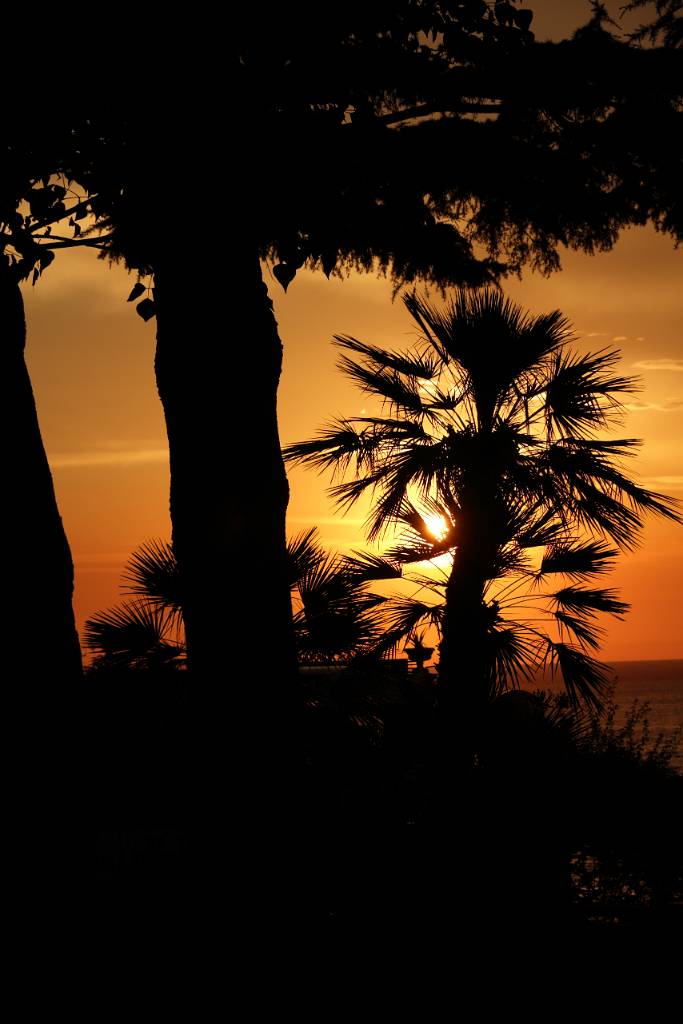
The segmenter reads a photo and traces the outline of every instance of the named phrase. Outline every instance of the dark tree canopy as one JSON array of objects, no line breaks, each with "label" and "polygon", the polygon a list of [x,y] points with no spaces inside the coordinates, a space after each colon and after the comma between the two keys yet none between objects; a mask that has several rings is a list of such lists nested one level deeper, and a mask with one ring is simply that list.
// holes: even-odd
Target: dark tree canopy
[{"label": "dark tree canopy", "polygon": [[[683,228],[678,185],[683,169],[683,57],[672,47],[640,47],[610,35],[609,24],[597,15],[569,41],[535,43],[531,10],[506,2],[400,2],[351,3],[320,16],[314,3],[274,10],[254,34],[251,12],[236,11],[227,86],[236,100],[225,111],[216,98],[205,101],[220,83],[207,75],[190,86],[185,100],[200,105],[194,126],[176,116],[177,92],[170,67],[163,68],[157,115],[132,106],[121,118],[82,126],[83,152],[94,156],[86,175],[116,218],[119,250],[134,269],[151,269],[167,210],[177,205],[178,182],[167,184],[179,143],[192,153],[193,172],[209,179],[210,219],[222,239],[227,267],[238,239],[247,235],[275,265],[275,275],[285,288],[304,264],[330,273],[356,269],[387,271],[398,284],[422,278],[442,285],[481,285],[529,264],[546,272],[557,269],[564,245],[589,252],[612,247],[622,227],[650,222],[679,241]],[[228,166],[217,150],[219,140],[230,152]]]},{"label": "dark tree canopy", "polygon": [[644,21],[632,37],[636,41],[649,40],[653,42],[664,42],[667,46],[676,47],[683,47],[683,0],[631,0],[624,8],[625,12],[643,11],[644,16],[652,16],[654,6],[654,18]]},{"label": "dark tree canopy", "polygon": [[421,277],[443,284],[480,284],[529,263],[545,271],[557,269],[562,245],[592,251],[613,245],[622,226],[650,222],[680,240],[682,229],[678,184],[682,169],[681,55],[668,50],[639,49],[613,37],[597,16],[569,42],[537,44],[529,30],[530,12],[507,3],[487,5],[477,1],[464,4],[398,4],[349,7],[318,36],[304,4],[294,22],[271,23],[263,39],[239,55],[238,83],[242,105],[234,130],[260,128],[246,153],[251,211],[256,213],[261,251],[279,262],[275,274],[285,287],[304,261],[325,270],[381,267],[401,283]]}]

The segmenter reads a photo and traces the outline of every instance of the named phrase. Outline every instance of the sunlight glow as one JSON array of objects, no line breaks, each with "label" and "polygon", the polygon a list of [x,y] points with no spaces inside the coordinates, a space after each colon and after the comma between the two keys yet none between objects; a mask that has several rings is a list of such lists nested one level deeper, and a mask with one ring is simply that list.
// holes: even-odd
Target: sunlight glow
[{"label": "sunlight glow", "polygon": [[423,516],[427,528],[435,540],[439,541],[445,538],[448,532],[448,525],[445,517],[439,514],[429,514]]}]

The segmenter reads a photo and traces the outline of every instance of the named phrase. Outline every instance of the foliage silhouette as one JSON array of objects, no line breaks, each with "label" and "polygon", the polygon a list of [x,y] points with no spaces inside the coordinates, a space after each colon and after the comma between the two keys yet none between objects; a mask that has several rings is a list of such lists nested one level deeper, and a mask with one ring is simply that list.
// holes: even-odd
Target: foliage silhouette
[{"label": "foliage silhouette", "polygon": [[158,602],[137,600],[98,614],[87,621],[84,630],[84,642],[90,650],[98,655],[95,668],[143,668],[152,670],[167,667],[178,667],[184,660],[184,646],[176,639],[177,630],[172,613],[167,612]]},{"label": "foliage silhouette", "polygon": [[[282,346],[257,257],[272,261],[274,278],[287,288],[302,266],[340,275],[352,269],[387,272],[398,286],[422,278],[440,285],[484,283],[527,264],[556,270],[562,245],[592,251],[611,247],[624,225],[649,222],[679,238],[681,233],[676,164],[680,137],[678,55],[617,43],[597,21],[571,41],[537,45],[530,30],[531,13],[515,4],[394,2],[368,5],[352,2],[321,19],[309,2],[271,13],[255,38],[249,11],[235,11],[230,73],[239,104],[231,113],[230,131],[239,157],[231,169],[234,183],[224,189],[215,143],[219,116],[206,97],[221,94],[225,81],[202,77],[181,100],[198,114],[184,125],[184,150],[197,154],[196,175],[216,182],[217,210],[230,208],[230,241],[212,215],[192,217],[192,252],[201,253],[202,288],[182,257],[167,212],[179,209],[176,180],[167,174],[176,157],[178,99],[175,64],[160,67],[154,124],[144,111],[88,128],[78,172],[101,201],[102,223],[114,227],[110,253],[155,282],[144,313],[157,312],[157,381],[166,416],[171,450],[173,544],[188,581],[184,608],[191,657],[198,669],[221,663],[219,580],[234,572],[249,587],[249,577],[273,581],[268,596],[255,590],[246,603],[260,599],[274,675],[294,663],[284,551],[287,487],[277,441],[276,401]],[[225,284],[239,300],[230,304],[230,332],[240,343],[225,344]],[[226,382],[258,379],[258,389],[233,387],[226,406]],[[208,535],[220,571],[210,571],[204,540]],[[230,474],[217,472],[230,450]],[[442,161],[423,158],[430,151],[448,155]],[[257,645],[262,628],[254,625],[252,640]]]},{"label": "foliage silhouette", "polygon": [[[370,592],[367,582],[345,558],[327,553],[318,542],[317,531],[314,527],[293,537],[287,544],[289,578],[295,611],[294,620],[298,656],[300,664],[334,664],[373,654],[384,635],[381,611],[386,599]],[[92,617],[85,623],[84,643],[96,657],[95,666],[101,668],[146,668],[181,667],[186,663],[182,613],[183,579],[171,546],[162,541],[151,541],[138,548],[129,559],[123,575],[124,590],[135,599]],[[225,648],[225,656],[228,660],[241,640],[239,631]],[[258,665],[259,651],[252,651],[254,663]]]},{"label": "foliage silhouette", "polygon": [[[456,291],[442,309],[412,294],[404,301],[423,338],[411,352],[388,351],[347,336],[336,336],[344,353],[339,367],[381,406],[376,414],[334,421],[314,439],[287,447],[284,457],[347,478],[331,488],[340,508],[347,508],[368,492],[374,498],[367,526],[371,540],[395,525],[405,532],[385,555],[399,565],[451,555],[451,563],[441,582],[423,576],[419,582],[444,594],[443,608],[409,599],[395,602],[388,638],[405,634],[427,618],[439,626],[441,634],[440,685],[470,709],[545,665],[560,674],[571,700],[598,704],[609,676],[592,655],[602,635],[594,620],[601,613],[622,616],[627,606],[611,590],[593,586],[594,580],[609,569],[618,550],[635,546],[646,513],[681,521],[677,501],[639,486],[624,473],[621,463],[640,443],[633,439],[605,439],[602,432],[621,417],[620,398],[638,388],[636,380],[616,374],[617,351],[582,354],[570,347],[570,325],[558,311],[532,318],[497,291]],[[427,515],[439,517],[441,535],[436,538]],[[539,614],[551,623],[555,633],[537,624]],[[530,555],[544,549],[538,566]]]},{"label": "foliage silhouette", "polygon": [[[2,374],[7,394],[3,407],[5,437],[12,437],[4,472],[9,501],[8,527],[12,537],[7,577],[11,595],[9,630],[15,641],[10,661],[17,679],[30,672],[32,678],[76,681],[81,672],[81,656],[72,608],[73,568],[70,550],[56,503],[52,479],[42,441],[31,383],[24,357],[26,330],[20,284],[30,279],[34,286],[55,259],[55,251],[76,244],[94,244],[78,239],[88,204],[65,176],[56,174],[67,147],[68,131],[59,117],[46,123],[40,117],[28,117],[21,122],[5,119],[0,176],[0,322],[3,331]],[[31,612],[39,593],[41,604],[41,644],[34,643],[35,617]],[[67,230],[67,217],[74,237],[64,237],[59,230]]]},{"label": "foliage silhouette", "polygon": [[653,20],[642,24],[637,31],[631,37],[638,41],[648,40],[655,43],[661,39],[670,47],[683,47],[683,0],[632,0],[624,6],[624,11],[630,13],[637,10],[655,8],[655,16]]}]

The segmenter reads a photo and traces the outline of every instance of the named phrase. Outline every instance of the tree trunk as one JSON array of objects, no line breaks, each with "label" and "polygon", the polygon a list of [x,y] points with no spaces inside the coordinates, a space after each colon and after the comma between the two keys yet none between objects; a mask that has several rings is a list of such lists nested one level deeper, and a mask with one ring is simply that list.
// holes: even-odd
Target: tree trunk
[{"label": "tree trunk", "polygon": [[486,584],[491,577],[497,546],[495,502],[495,488],[490,481],[482,480],[463,491],[458,519],[458,549],[447,586],[439,667],[439,702],[443,723],[445,747],[452,748],[450,755],[460,764],[471,765],[487,705],[492,695],[492,681],[489,644],[490,612],[484,602]]},{"label": "tree trunk", "polygon": [[161,259],[154,270],[158,326],[155,366],[159,393],[164,409],[169,442],[171,479],[170,506],[174,548],[187,587],[183,606],[190,670],[203,679],[220,686],[229,678],[232,689],[259,689],[278,702],[290,699],[296,661],[285,550],[285,520],[288,492],[278,433],[276,403],[283,351],[255,249],[231,279],[229,295],[223,273],[203,280],[204,295],[191,292],[184,265]]},{"label": "tree trunk", "polygon": [[77,681],[82,674],[81,654],[72,605],[73,587],[73,562],[55,497],[51,473],[41,438],[33,393],[24,357],[26,331],[21,291],[9,268],[3,266],[0,270],[0,321],[4,335],[0,347],[2,366],[5,455],[5,507],[8,514],[5,555],[5,586],[10,599],[5,623],[7,640],[6,669],[8,660],[12,669],[7,680],[30,683],[33,691],[65,697],[61,683]]},{"label": "tree trunk", "polygon": [[295,892],[285,851],[297,826],[300,703],[285,544],[285,520],[288,492],[278,433],[276,402],[283,353],[255,245],[226,271],[218,256],[204,268],[201,293],[193,292],[184,263],[161,257],[155,264],[155,298],[157,305],[156,380],[166,419],[170,454],[173,545],[186,586],[183,604],[194,723],[190,722],[197,750],[191,832],[201,863],[214,863],[207,876],[223,881],[226,861],[241,880],[238,916],[255,924],[262,914],[271,918],[284,895]]}]

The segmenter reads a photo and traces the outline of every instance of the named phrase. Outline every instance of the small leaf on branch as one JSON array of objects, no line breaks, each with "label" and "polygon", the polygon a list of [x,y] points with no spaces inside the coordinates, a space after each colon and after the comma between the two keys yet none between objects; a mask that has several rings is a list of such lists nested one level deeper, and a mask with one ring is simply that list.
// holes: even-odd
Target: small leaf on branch
[{"label": "small leaf on branch", "polygon": [[287,263],[278,263],[273,268],[273,275],[283,288],[286,293],[287,288],[296,275],[296,268]]},{"label": "small leaf on branch", "polygon": [[138,281],[133,287],[127,299],[127,302],[132,302],[145,292],[146,290],[145,286],[142,282]]},{"label": "small leaf on branch", "polygon": [[45,249],[41,251],[40,262],[40,272],[43,273],[48,266],[53,262],[55,258],[55,253],[51,250]]},{"label": "small leaf on branch", "polygon": [[337,260],[337,250],[333,251],[329,251],[321,253],[321,259],[322,269],[326,277],[329,279],[330,275],[336,266]]},{"label": "small leaf on branch", "polygon": [[79,208],[75,214],[75,220],[78,221],[84,219],[88,214],[88,209],[87,205],[83,205],[83,206]]},{"label": "small leaf on branch", "polygon": [[81,227],[79,224],[75,223],[73,225],[74,232],[73,230],[73,237],[76,238],[81,235],[82,231]]},{"label": "small leaf on branch", "polygon": [[149,298],[144,298],[136,307],[137,312],[146,323],[148,321],[155,316],[156,310],[155,303]]},{"label": "small leaf on branch", "polygon": [[495,5],[495,15],[499,24],[504,25],[510,24],[514,17],[515,11],[511,4],[505,0],[499,0]]},{"label": "small leaf on branch", "polygon": [[514,10],[512,17],[516,26],[524,31],[529,31],[533,18],[533,11],[526,9]]}]

